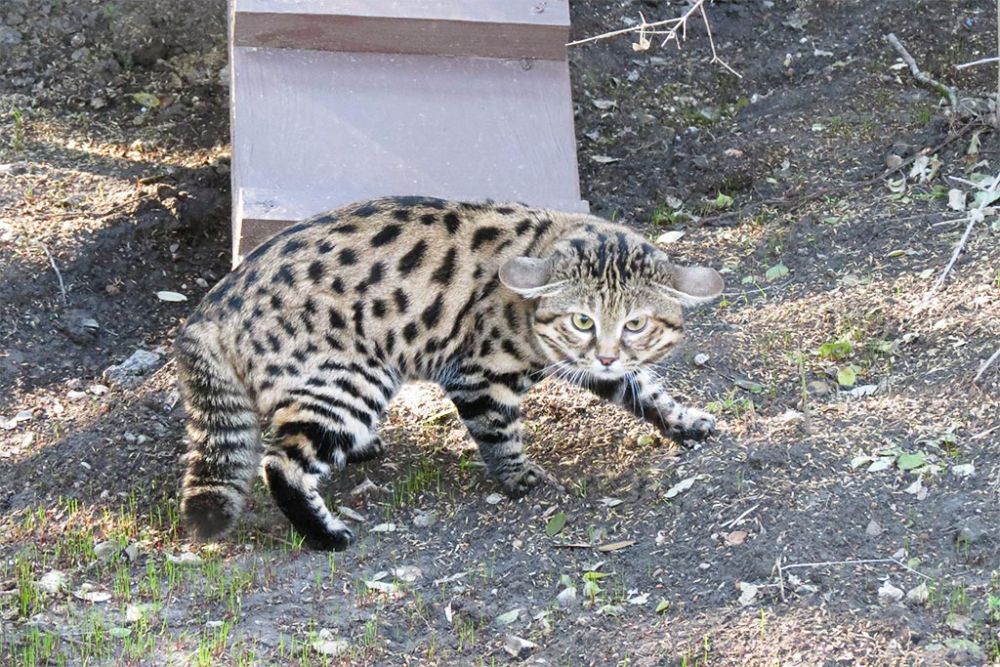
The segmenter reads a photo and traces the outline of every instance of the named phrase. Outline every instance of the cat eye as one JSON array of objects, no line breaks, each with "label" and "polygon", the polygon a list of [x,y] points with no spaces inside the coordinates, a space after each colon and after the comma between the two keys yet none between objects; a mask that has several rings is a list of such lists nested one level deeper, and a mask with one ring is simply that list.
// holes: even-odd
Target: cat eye
[{"label": "cat eye", "polygon": [[594,320],[585,314],[577,313],[572,315],[571,321],[574,327],[582,331],[587,331],[593,329],[594,325]]},{"label": "cat eye", "polygon": [[624,324],[626,330],[632,333],[636,333],[641,331],[645,328],[648,321],[647,317],[643,316],[628,321]]}]

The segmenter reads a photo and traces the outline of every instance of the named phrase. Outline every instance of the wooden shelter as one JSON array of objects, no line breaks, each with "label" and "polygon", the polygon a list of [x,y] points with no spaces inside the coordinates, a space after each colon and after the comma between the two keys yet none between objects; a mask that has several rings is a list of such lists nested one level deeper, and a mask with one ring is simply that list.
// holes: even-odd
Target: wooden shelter
[{"label": "wooden shelter", "polygon": [[587,211],[587,203],[580,198],[570,84],[565,45],[569,34],[569,0],[230,0],[231,98],[233,163],[233,241],[234,263],[249,249],[289,223],[348,202],[384,195],[425,195],[449,198],[511,200],[568,210]]}]

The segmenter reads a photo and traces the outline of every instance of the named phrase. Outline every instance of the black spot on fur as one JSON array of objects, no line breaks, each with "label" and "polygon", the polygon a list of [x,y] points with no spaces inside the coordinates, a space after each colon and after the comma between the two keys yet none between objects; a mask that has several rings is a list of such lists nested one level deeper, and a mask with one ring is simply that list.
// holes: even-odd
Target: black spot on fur
[{"label": "black spot on fur", "polygon": [[440,266],[436,269],[432,275],[432,280],[445,286],[450,284],[455,269],[456,249],[453,247],[448,250],[445,257]]},{"label": "black spot on fur", "polygon": [[283,282],[286,286],[290,287],[294,286],[295,280],[291,265],[286,264],[281,266],[272,279],[272,283]]},{"label": "black spot on fur", "polygon": [[384,226],[375,236],[372,237],[370,242],[373,247],[380,247],[388,244],[392,242],[398,237],[401,232],[401,226],[393,224]]},{"label": "black spot on fur", "polygon": [[515,231],[518,236],[523,235],[527,230],[531,228],[532,224],[532,220],[530,218],[526,218],[517,223]]},{"label": "black spot on fur", "polygon": [[398,311],[401,315],[408,310],[409,300],[407,296],[401,288],[396,288],[393,294],[393,297]]},{"label": "black spot on fur", "polygon": [[449,234],[453,235],[457,232],[461,225],[461,221],[457,213],[450,211],[444,215],[444,221]]},{"label": "black spot on fur", "polygon": [[439,293],[433,303],[423,310],[421,318],[425,326],[429,329],[433,327],[439,320],[443,307],[443,295]]},{"label": "black spot on fur", "polygon": [[421,265],[426,251],[427,244],[425,240],[421,239],[404,255],[400,258],[397,267],[402,276],[406,276]]},{"label": "black spot on fur", "polygon": [[335,277],[331,284],[331,288],[338,294],[344,294],[346,290],[342,280],[338,277]]},{"label": "black spot on fur", "polygon": [[411,343],[416,337],[418,333],[418,329],[416,323],[410,322],[403,328],[402,332],[403,336],[407,343]]},{"label": "black spot on fur", "polygon": [[324,240],[318,243],[317,246],[318,252],[321,254],[326,254],[330,252],[334,247],[334,245],[328,241]]},{"label": "black spot on fur", "polygon": [[282,248],[281,253],[282,256],[288,256],[305,247],[306,243],[299,239],[291,239],[286,242]]},{"label": "black spot on fur", "polygon": [[358,230],[357,226],[353,224],[342,224],[333,228],[331,231],[338,234],[352,234]]},{"label": "black spot on fur", "polygon": [[367,204],[355,209],[352,213],[352,215],[359,217],[365,218],[370,217],[378,213],[379,209],[375,205],[371,204]]},{"label": "black spot on fur", "polygon": [[342,329],[346,326],[346,322],[342,314],[330,307],[328,314],[329,322],[332,329]]},{"label": "black spot on fur", "polygon": [[311,262],[308,268],[308,276],[312,282],[316,283],[322,278],[324,271],[324,264],[317,260],[312,262]]},{"label": "black spot on fur", "polygon": [[356,334],[362,337],[365,335],[364,328],[364,303],[361,301],[355,301],[352,305],[354,326]]},{"label": "black spot on fur", "polygon": [[377,299],[372,302],[372,312],[374,316],[380,319],[385,317],[387,310],[385,300]]},{"label": "black spot on fur", "polygon": [[432,213],[427,213],[420,216],[420,222],[425,225],[434,225],[437,221],[437,216]]},{"label": "black spot on fur", "polygon": [[275,353],[280,352],[281,348],[281,342],[273,333],[269,333],[265,335],[271,348],[271,351]]},{"label": "black spot on fur", "polygon": [[357,264],[357,253],[352,249],[346,248],[341,250],[338,256],[341,264],[347,266]]},{"label": "black spot on fur", "polygon": [[232,295],[227,301],[228,307],[234,310],[240,310],[244,304],[243,299],[236,295]]},{"label": "black spot on fur", "polygon": [[400,208],[393,211],[391,216],[396,220],[400,222],[409,222],[411,213],[409,209],[404,208]]},{"label": "black spot on fur", "polygon": [[276,294],[272,294],[270,298],[270,304],[272,309],[278,311],[282,310],[283,306],[283,302],[281,298]]},{"label": "black spot on fur", "polygon": [[492,226],[486,226],[477,228],[473,235],[471,245],[471,249],[474,251],[484,244],[494,241],[501,235],[501,231],[499,228]]}]

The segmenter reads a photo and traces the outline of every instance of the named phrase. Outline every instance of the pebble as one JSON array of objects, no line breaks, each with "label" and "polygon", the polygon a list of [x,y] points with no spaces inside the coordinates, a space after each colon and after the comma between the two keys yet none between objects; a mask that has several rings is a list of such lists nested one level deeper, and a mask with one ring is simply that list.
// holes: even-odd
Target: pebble
[{"label": "pebble", "polygon": [[507,635],[504,644],[504,650],[516,660],[525,656],[538,646],[535,643],[514,635]]},{"label": "pebble", "polygon": [[145,350],[136,350],[133,354],[120,364],[108,367],[101,375],[113,384],[129,389],[137,387],[144,377],[160,365],[162,358],[160,354]]},{"label": "pebble", "polygon": [[0,164],[0,175],[19,175],[27,173],[29,169],[28,163],[24,162],[12,163]]},{"label": "pebble", "polygon": [[870,520],[864,532],[869,536],[876,537],[883,532],[883,528],[874,520]]},{"label": "pebble", "polygon": [[437,520],[437,513],[433,511],[427,511],[417,510],[414,515],[413,522],[412,520],[414,526],[420,528],[426,528],[435,524]]},{"label": "pebble", "polygon": [[888,604],[897,602],[903,599],[904,595],[903,591],[893,585],[887,580],[882,585],[878,590],[879,601],[883,604]]},{"label": "pebble", "polygon": [[116,542],[112,541],[103,541],[96,544],[93,549],[95,556],[101,561],[108,561],[120,554],[122,550]]},{"label": "pebble", "polygon": [[577,601],[577,593],[575,585],[566,588],[557,595],[556,599],[560,606],[564,608],[568,608],[574,606]]},{"label": "pebble", "polygon": [[23,38],[22,33],[16,29],[12,27],[4,25],[0,25],[0,44],[13,45],[21,43]]}]

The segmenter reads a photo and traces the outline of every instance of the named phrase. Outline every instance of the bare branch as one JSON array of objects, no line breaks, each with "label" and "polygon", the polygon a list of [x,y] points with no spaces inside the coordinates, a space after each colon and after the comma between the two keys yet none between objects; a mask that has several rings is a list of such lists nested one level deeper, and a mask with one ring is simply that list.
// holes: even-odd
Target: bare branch
[{"label": "bare branch", "polygon": [[998,348],[980,367],[976,375],[972,381],[977,384],[981,377],[984,373],[993,363],[1000,355],[1000,348]]},{"label": "bare branch", "polygon": [[954,66],[956,70],[961,70],[972,67],[984,64],[987,64],[1000,61],[1000,56],[995,56],[981,59],[965,63],[956,65]]},{"label": "bare branch", "polygon": [[740,74],[719,56],[714,41],[707,15],[704,6],[705,0],[692,0],[689,6],[680,17],[650,22],[640,13],[640,22],[634,26],[604,33],[571,42],[566,46],[576,46],[628,34],[638,33],[638,42],[633,42],[633,49],[637,51],[644,51],[648,49],[651,43],[649,39],[649,35],[664,35],[660,45],[662,48],[673,40],[679,48],[682,41],[686,41],[688,20],[697,13],[700,13],[706,29],[712,54],[711,64],[718,64],[736,76],[742,78]]},{"label": "bare branch", "polygon": [[919,68],[913,58],[895,35],[894,33],[889,33],[886,38],[899,54],[910,70],[912,74],[917,81],[947,97],[950,105],[953,109],[957,109],[958,102],[957,95],[954,89],[933,79]]},{"label": "bare branch", "polygon": [[32,239],[32,243],[38,245],[43,251],[47,257],[51,267],[55,273],[58,280],[60,290],[62,299],[64,306],[67,302],[67,296],[64,282],[60,271],[53,257],[45,244],[38,240]]}]

